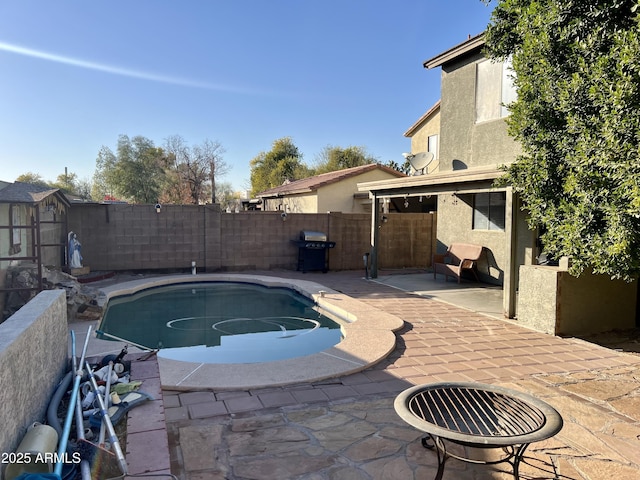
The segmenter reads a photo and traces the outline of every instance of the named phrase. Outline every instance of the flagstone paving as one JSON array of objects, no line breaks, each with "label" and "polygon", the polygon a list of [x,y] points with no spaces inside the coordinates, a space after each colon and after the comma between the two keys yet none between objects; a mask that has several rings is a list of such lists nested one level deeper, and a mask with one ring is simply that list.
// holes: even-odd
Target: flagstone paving
[{"label": "flagstone paving", "polygon": [[[640,356],[608,349],[578,339],[549,336],[447,304],[362,279],[357,272],[332,272],[312,279],[404,320],[406,326],[397,333],[397,348],[385,361],[359,373],[319,382],[253,390],[226,391],[202,390],[187,392],[162,391],[168,436],[171,472],[182,480],[253,479],[259,480],[306,479],[311,480],[432,479],[436,472],[436,454],[421,447],[419,432],[405,424],[393,411],[393,399],[404,389],[417,384],[445,381],[474,381],[499,385],[530,393],[557,408],[564,420],[564,427],[556,437],[530,445],[520,475],[524,479],[640,479]],[[493,466],[469,465],[450,458],[446,465],[444,479],[476,480],[513,478],[509,465]],[[311,279],[295,272],[263,273]]]}]

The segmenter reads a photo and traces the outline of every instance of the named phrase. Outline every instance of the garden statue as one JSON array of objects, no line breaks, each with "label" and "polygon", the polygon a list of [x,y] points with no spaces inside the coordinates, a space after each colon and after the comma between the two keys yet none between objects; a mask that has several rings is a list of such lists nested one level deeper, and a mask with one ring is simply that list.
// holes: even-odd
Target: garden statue
[{"label": "garden statue", "polygon": [[81,253],[81,243],[78,241],[77,236],[74,232],[69,232],[68,237],[68,263],[69,267],[75,269],[82,268],[82,261],[83,259]]}]

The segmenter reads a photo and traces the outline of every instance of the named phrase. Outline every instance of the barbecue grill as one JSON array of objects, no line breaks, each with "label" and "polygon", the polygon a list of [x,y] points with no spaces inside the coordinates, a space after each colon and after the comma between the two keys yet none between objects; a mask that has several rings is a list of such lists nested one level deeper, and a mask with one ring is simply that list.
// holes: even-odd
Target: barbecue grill
[{"label": "barbecue grill", "polygon": [[320,270],[325,273],[328,271],[328,250],[335,247],[335,242],[328,241],[325,233],[314,231],[308,231],[304,230],[300,232],[299,239],[291,241],[298,247],[298,258],[297,271],[302,270],[304,274],[308,271]]}]

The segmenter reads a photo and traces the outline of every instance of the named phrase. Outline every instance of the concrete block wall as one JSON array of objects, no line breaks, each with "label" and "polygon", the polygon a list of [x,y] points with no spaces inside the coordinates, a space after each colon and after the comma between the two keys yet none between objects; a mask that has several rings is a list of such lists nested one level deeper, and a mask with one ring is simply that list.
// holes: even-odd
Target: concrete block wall
[{"label": "concrete block wall", "polygon": [[0,452],[12,452],[18,446],[28,427],[34,422],[44,423],[46,410],[55,388],[67,370],[69,335],[67,323],[66,295],[64,290],[48,290],[40,293],[17,312],[0,325],[0,415]]},{"label": "concrete block wall", "polygon": [[[338,212],[319,214],[288,214],[284,220],[279,212],[256,212],[222,213],[217,206],[166,205],[157,214],[153,205],[113,205],[81,204],[72,206],[69,212],[69,228],[77,233],[82,246],[83,264],[93,271],[108,270],[152,270],[157,269],[190,270],[192,260],[200,271],[297,269],[298,249],[291,241],[298,238],[301,230],[311,230],[326,233],[329,239],[336,242],[336,247],[329,252],[329,269],[334,270],[363,269],[362,255],[370,250],[370,216],[366,214],[346,214]],[[430,265],[431,253],[434,248],[435,214],[407,213],[386,215],[390,219],[383,229],[380,268],[426,267]]]},{"label": "concrete block wall", "polygon": [[[153,205],[72,205],[69,214],[69,228],[77,233],[82,246],[83,265],[88,266],[93,270],[125,270],[132,269],[132,265],[137,265],[136,269],[189,269],[193,260],[199,265],[204,265],[207,257],[213,262],[218,255],[219,239],[211,233],[219,230],[218,213],[213,206],[187,206],[173,205],[163,206],[158,214]],[[210,215],[210,210],[214,210],[214,215]]]}]

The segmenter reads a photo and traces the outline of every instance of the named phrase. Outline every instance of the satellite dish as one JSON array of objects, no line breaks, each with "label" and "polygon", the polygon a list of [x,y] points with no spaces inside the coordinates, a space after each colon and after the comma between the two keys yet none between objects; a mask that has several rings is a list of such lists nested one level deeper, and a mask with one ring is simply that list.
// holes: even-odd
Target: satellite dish
[{"label": "satellite dish", "polygon": [[431,152],[421,152],[409,157],[409,161],[411,165],[416,171],[416,172],[421,171],[425,168],[432,162],[434,158],[434,154]]}]

